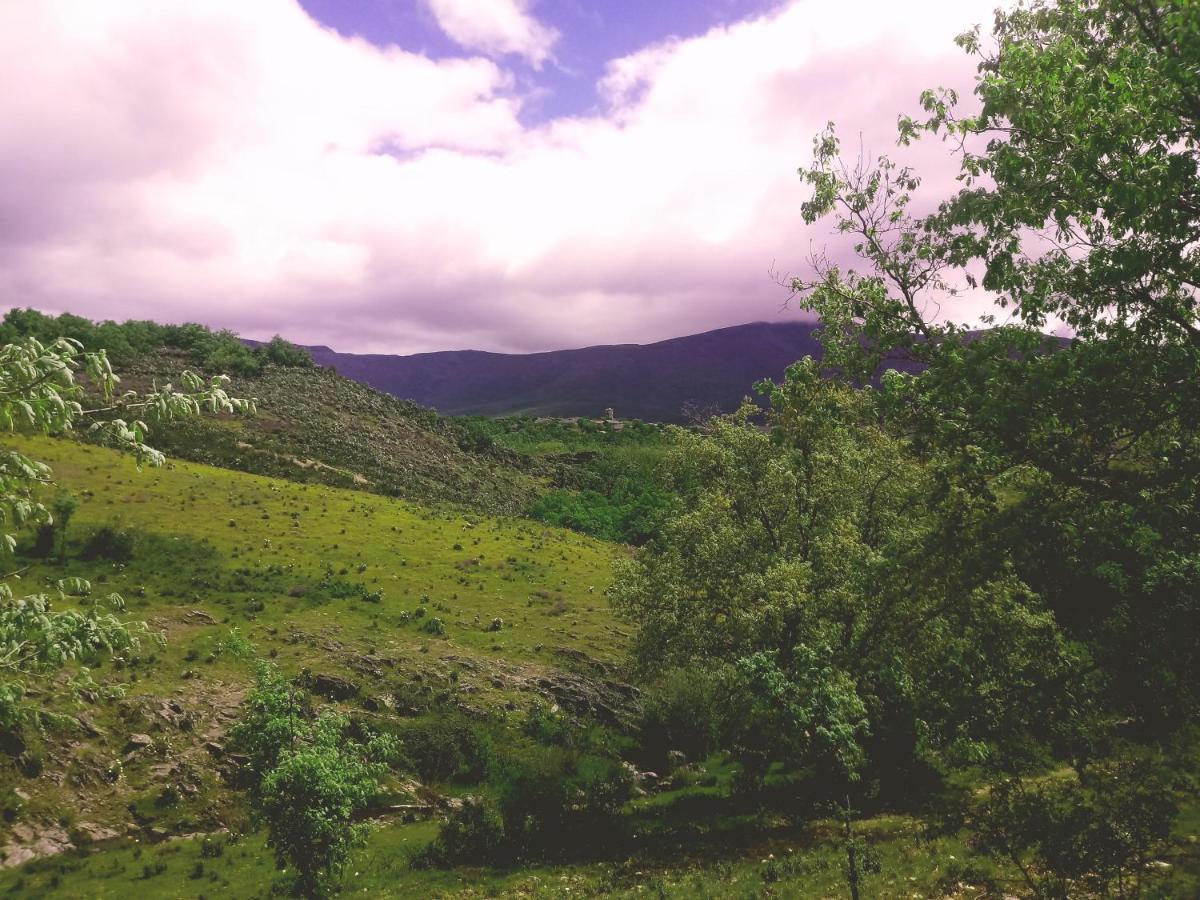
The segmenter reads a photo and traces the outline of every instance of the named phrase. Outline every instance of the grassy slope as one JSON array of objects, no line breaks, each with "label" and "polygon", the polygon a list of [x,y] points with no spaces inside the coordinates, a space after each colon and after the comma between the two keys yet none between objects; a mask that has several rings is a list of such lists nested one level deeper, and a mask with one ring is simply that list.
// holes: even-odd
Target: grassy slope
[{"label": "grassy slope", "polygon": [[[221,738],[252,675],[247,664],[212,652],[235,626],[265,655],[274,655],[285,670],[347,676],[361,685],[363,695],[418,703],[430,699],[502,716],[504,704],[540,693],[539,678],[570,679],[562,648],[610,661],[619,653],[622,635],[601,597],[615,549],[571,533],[523,521],[469,518],[450,509],[436,512],[370,494],[292,483],[188,463],[138,473],[132,462],[103,449],[47,439],[19,440],[20,448],[51,464],[60,484],[85,498],[71,529],[77,536],[114,519],[139,534],[135,556],[127,565],[99,562],[37,563],[24,575],[26,588],[71,575],[90,577],[98,594],[117,591],[127,598],[130,615],[166,633],[165,646],[146,645],[125,671],[96,670],[99,682],[133,680],[126,699],[78,709],[103,735],[89,739],[77,729],[52,732],[37,749],[45,759],[42,777],[26,780],[11,766],[0,767],[0,796],[19,788],[29,795],[19,819],[48,824],[66,815],[65,826],[86,822],[123,830],[131,823],[130,803],[139,808],[133,819],[175,832],[204,831],[227,823],[239,805],[221,785],[203,741]],[[112,787],[104,781],[131,733],[150,733],[157,747],[124,764],[124,776]],[[154,800],[167,779],[195,784],[196,794],[177,806],[161,809]],[[329,584],[383,592],[380,602],[332,598]],[[445,638],[420,630],[432,616],[445,622]],[[505,622],[500,632],[484,630],[496,616]],[[402,621],[423,606],[426,616]],[[160,711],[171,700],[183,711]],[[0,822],[0,845],[10,828]]]},{"label": "grassy slope", "polygon": [[[433,511],[365,493],[296,484],[187,463],[141,472],[109,451],[60,441],[20,440],[21,448],[53,464],[60,484],[86,496],[71,530],[77,537],[114,518],[139,531],[137,553],[130,563],[37,563],[25,576],[27,586],[76,573],[93,579],[98,592],[117,589],[130,600],[131,614],[165,630],[168,641],[119,673],[102,667],[97,679],[133,680],[126,700],[84,705],[79,711],[104,734],[92,739],[76,730],[55,731],[40,745],[45,771],[33,780],[0,766],[0,797],[27,793],[18,821],[61,825],[72,831],[85,821],[135,833],[91,854],[72,852],[0,872],[0,894],[22,897],[266,897],[276,876],[260,834],[229,840],[218,857],[204,856],[199,839],[148,841],[147,826],[182,835],[244,825],[243,799],[224,786],[203,743],[228,727],[250,678],[248,665],[213,651],[235,626],[286,669],[345,675],[362,684],[362,697],[434,695],[503,720],[506,705],[528,703],[543,677],[570,677],[561,647],[610,663],[619,657],[624,636],[600,596],[617,548],[521,520],[483,519],[449,510]],[[492,870],[412,871],[408,856],[434,835],[434,823],[384,824],[347,871],[343,894],[401,897],[508,895],[542,897],[574,896],[823,897],[844,895],[836,822],[797,824],[741,806],[727,795],[729,768],[713,760],[708,781],[642,798],[631,804],[634,844],[623,861]],[[880,869],[865,876],[864,897],[987,896],[985,884],[1020,895],[1012,873],[972,858],[957,838],[925,839],[912,820],[888,816],[857,825],[872,847]],[[124,764],[122,779],[110,786],[102,777],[135,731],[153,735],[156,746]],[[320,585],[330,567],[336,580],[383,592],[382,600],[332,599]],[[1195,886],[1195,858],[1166,873],[1162,896],[1186,896]],[[445,640],[424,634],[419,619],[400,620],[420,606],[447,622]],[[164,783],[195,789],[174,806],[159,803]],[[189,723],[168,722],[160,713],[164,700],[178,703]],[[506,621],[500,633],[483,630],[495,615]],[[1195,830],[1190,812],[1179,835]],[[358,697],[346,704],[367,716]],[[12,827],[0,822],[0,845]]]}]

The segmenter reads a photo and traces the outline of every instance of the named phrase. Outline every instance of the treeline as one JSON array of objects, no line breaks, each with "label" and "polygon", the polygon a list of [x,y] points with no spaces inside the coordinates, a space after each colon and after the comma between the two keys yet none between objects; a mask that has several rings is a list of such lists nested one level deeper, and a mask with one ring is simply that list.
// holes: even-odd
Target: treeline
[{"label": "treeline", "polygon": [[163,325],[147,320],[129,320],[120,323],[109,320],[97,322],[69,313],[51,316],[30,308],[22,309],[14,308],[7,313],[0,324],[0,345],[9,344],[31,336],[46,344],[62,337],[76,340],[88,350],[105,350],[111,362],[117,366],[127,365],[146,355],[162,349],[173,349],[185,352],[193,364],[208,372],[235,375],[252,375],[261,372],[264,366],[311,367],[315,365],[308,351],[276,335],[268,342],[251,348],[235,332],[228,330],[213,330],[201,324]]}]

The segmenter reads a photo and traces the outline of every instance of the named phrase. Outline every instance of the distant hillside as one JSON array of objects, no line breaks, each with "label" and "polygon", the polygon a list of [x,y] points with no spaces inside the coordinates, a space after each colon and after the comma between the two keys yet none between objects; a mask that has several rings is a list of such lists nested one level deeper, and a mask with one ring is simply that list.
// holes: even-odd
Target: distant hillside
[{"label": "distant hillside", "polygon": [[[520,514],[539,491],[538,478],[525,458],[499,447],[488,450],[464,450],[461,429],[434,413],[323,368],[270,366],[258,373],[235,376],[232,392],[258,400],[258,415],[248,418],[195,419],[156,435],[155,443],[169,455],[264,475],[366,490],[421,502],[446,501],[489,512]],[[145,390],[153,380],[170,380],[190,363],[180,351],[158,350],[129,363],[122,369],[123,385]]]},{"label": "distant hillside", "polygon": [[516,413],[563,416],[599,416],[606,407],[613,407],[619,417],[658,421],[684,421],[687,408],[733,410],[762,378],[779,379],[788,365],[806,355],[820,356],[814,323],[799,321],[782,323],[751,323],[643,345],[623,344],[529,354],[504,354],[470,350],[434,352],[406,356],[339,353],[325,346],[308,347],[318,365],[335,367],[340,374],[448,415],[498,415]]}]

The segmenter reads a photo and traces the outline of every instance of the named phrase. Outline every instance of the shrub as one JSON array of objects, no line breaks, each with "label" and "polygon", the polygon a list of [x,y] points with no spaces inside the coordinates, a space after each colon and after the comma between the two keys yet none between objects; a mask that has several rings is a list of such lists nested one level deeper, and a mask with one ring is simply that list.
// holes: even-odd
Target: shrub
[{"label": "shrub", "polygon": [[660,684],[646,692],[643,700],[641,726],[641,746],[654,766],[663,766],[671,750],[681,751],[692,761],[703,760],[716,750],[727,727],[727,703],[729,673],[721,668],[688,667],[673,670],[666,675]]},{"label": "shrub", "polygon": [[128,562],[134,556],[134,537],[132,532],[112,524],[96,528],[86,540],[81,554],[83,559],[89,561],[103,559],[115,562]]},{"label": "shrub", "polygon": [[30,555],[39,558],[47,558],[52,554],[56,545],[58,529],[54,523],[42,523],[37,527],[32,545],[30,549]]},{"label": "shrub", "polygon": [[467,798],[460,809],[453,812],[442,826],[434,841],[414,861],[415,866],[449,866],[458,861],[470,861],[476,865],[494,865],[503,863],[506,849],[504,827],[494,803],[478,798]]},{"label": "shrub", "polygon": [[492,756],[491,742],[486,733],[458,716],[432,716],[407,725],[399,734],[402,760],[425,781],[478,781],[483,775]]},{"label": "shrub", "polygon": [[489,771],[489,787],[495,799],[467,804],[446,823],[419,864],[449,865],[458,863],[495,864],[523,861],[560,859],[572,855],[602,851],[615,838],[618,811],[632,794],[633,781],[626,767],[613,760],[555,748],[526,748],[520,753],[498,759]]}]

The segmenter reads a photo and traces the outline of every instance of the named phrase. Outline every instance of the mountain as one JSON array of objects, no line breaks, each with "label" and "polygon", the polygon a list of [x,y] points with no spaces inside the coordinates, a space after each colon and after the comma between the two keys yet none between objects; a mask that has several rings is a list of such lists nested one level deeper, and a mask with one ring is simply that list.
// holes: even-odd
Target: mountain
[{"label": "mountain", "polygon": [[527,354],[507,354],[470,350],[398,355],[340,353],[323,346],[308,347],[318,365],[335,368],[340,374],[447,415],[498,415],[516,413],[558,416],[599,416],[610,406],[620,418],[672,422],[685,421],[688,408],[731,410],[764,378],[779,379],[788,365],[806,355],[820,356],[813,322],[797,321],[782,323],[756,322],[653,343],[609,345]]}]

